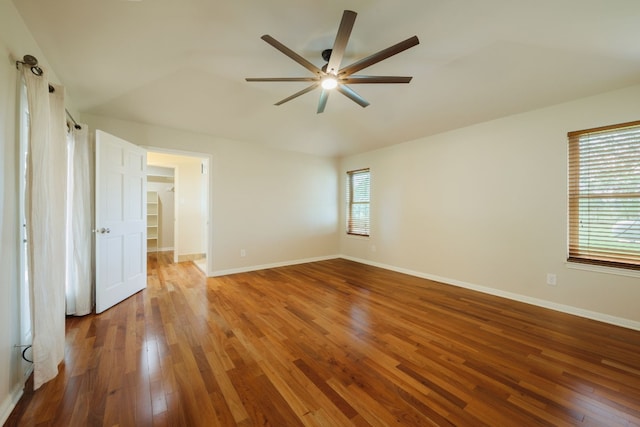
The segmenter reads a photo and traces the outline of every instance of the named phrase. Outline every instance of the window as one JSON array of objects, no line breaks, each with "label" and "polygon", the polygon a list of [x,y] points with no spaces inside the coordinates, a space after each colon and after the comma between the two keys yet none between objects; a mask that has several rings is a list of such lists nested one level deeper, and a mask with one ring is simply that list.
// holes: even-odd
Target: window
[{"label": "window", "polygon": [[347,172],[347,233],[352,235],[369,236],[370,230],[370,172],[368,168]]},{"label": "window", "polygon": [[594,129],[572,132],[568,133],[569,141],[569,261],[606,265],[617,267],[640,269],[640,121]]},{"label": "window", "polygon": [[[20,125],[19,130],[19,193],[20,243],[20,287],[19,291],[20,307],[20,343],[24,345],[28,345],[32,343],[33,330],[31,320],[31,315],[29,273],[29,252],[30,252],[27,229],[27,173],[29,134],[29,123],[30,121],[26,82],[22,77],[20,85],[19,114],[20,116],[19,121]],[[22,363],[22,374],[26,376],[33,367],[29,364]]]}]

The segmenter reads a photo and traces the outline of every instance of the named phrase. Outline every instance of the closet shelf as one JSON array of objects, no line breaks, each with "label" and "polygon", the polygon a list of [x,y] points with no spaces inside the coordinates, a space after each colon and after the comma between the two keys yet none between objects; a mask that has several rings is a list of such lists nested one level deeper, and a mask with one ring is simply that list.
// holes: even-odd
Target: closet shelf
[{"label": "closet shelf", "polygon": [[158,250],[158,238],[159,234],[158,223],[158,211],[159,204],[158,193],[155,191],[148,191],[147,194],[147,252],[154,252]]},{"label": "closet shelf", "polygon": [[148,182],[167,183],[174,183],[174,178],[173,176],[155,175],[147,175],[147,180]]}]

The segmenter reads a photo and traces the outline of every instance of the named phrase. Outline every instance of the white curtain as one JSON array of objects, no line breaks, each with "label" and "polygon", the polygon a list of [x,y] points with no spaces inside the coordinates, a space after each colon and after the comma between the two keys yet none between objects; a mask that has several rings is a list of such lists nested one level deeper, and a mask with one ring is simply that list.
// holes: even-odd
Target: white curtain
[{"label": "white curtain", "polygon": [[29,137],[28,148],[26,204],[27,216],[27,234],[29,253],[30,298],[33,333],[34,390],[57,375],[59,363],[63,360],[65,339],[65,282],[66,254],[65,246],[66,166],[65,116],[63,88],[59,87],[50,94],[46,72],[41,76],[36,76],[26,65],[22,70],[26,82],[29,111]]},{"label": "white curtain", "polygon": [[92,236],[91,230],[93,217],[91,196],[92,182],[92,150],[90,144],[88,129],[87,125],[81,125],[81,129],[76,129],[74,125],[70,123],[67,135],[68,165],[67,200],[67,263],[66,300],[66,314],[80,316],[91,313],[93,309]]}]

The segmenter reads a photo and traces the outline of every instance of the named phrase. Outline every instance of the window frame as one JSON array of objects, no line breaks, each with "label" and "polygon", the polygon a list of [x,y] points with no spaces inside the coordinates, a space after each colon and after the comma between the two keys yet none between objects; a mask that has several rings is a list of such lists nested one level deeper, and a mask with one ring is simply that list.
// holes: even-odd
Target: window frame
[{"label": "window frame", "polygon": [[[568,139],[568,205],[567,262],[572,263],[610,267],[636,271],[640,269],[640,252],[636,252],[632,240],[630,250],[616,250],[611,237],[604,237],[599,244],[581,243],[580,230],[584,222],[588,223],[586,234],[595,241],[599,237],[598,232],[604,230],[604,226],[595,219],[598,214],[602,216],[607,214],[603,207],[595,205],[593,213],[580,213],[580,201],[595,200],[595,204],[602,203],[602,200],[623,199],[631,204],[640,201],[640,189],[627,189],[623,186],[608,184],[598,184],[593,189],[583,190],[584,177],[588,173],[597,178],[602,176],[605,166],[595,166],[593,159],[587,165],[584,161],[588,154],[581,157],[581,139],[588,138],[607,138],[600,149],[604,151],[607,148],[604,143],[613,144],[615,137],[612,131],[622,134],[626,131],[640,132],[640,120],[571,132],[567,133]],[[598,154],[597,159],[601,161],[607,153],[618,161],[627,151],[633,153],[636,146],[640,147],[640,139],[632,134],[629,143],[632,148],[614,154],[613,150],[622,148],[622,143],[605,153]],[[613,169],[615,178],[621,176],[624,171],[630,171],[631,183],[637,177],[635,172],[640,166],[640,160],[632,158],[628,165]],[[597,143],[593,143],[587,148],[593,150]],[[615,209],[620,209],[620,205],[614,205]],[[586,164],[583,170],[581,162]],[[637,217],[640,218],[640,210]]]},{"label": "window frame", "polygon": [[[347,171],[346,200],[346,234],[352,236],[369,237],[371,232],[371,173],[370,168],[362,168],[359,169]],[[367,188],[368,197],[367,201],[354,201],[354,178],[363,174],[367,175],[367,179],[368,190]],[[357,222],[353,219],[355,206],[361,206],[363,205],[368,206],[368,213],[366,218],[363,222],[359,220]]]}]

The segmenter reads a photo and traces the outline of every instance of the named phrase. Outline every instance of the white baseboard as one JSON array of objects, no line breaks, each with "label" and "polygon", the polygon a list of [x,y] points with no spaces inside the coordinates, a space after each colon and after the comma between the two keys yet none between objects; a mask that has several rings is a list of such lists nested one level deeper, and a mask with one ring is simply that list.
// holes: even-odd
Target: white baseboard
[{"label": "white baseboard", "polygon": [[11,414],[11,413],[22,396],[24,391],[24,384],[17,384],[14,388],[10,394],[0,403],[0,426],[4,425],[4,424]]},{"label": "white baseboard", "polygon": [[213,271],[210,277],[215,277],[227,275],[261,270],[272,268],[282,267],[313,262],[324,261],[326,260],[340,258],[340,255],[333,255],[329,256],[317,257],[282,262],[269,264],[250,266],[232,269]]},{"label": "white baseboard", "polygon": [[460,287],[484,293],[557,311],[627,328],[640,331],[640,322],[629,319],[617,317],[572,306],[557,303],[497,289],[473,284],[456,280],[388,265],[375,262],[368,260],[342,255],[339,257],[352,261],[422,278],[446,284]]}]

